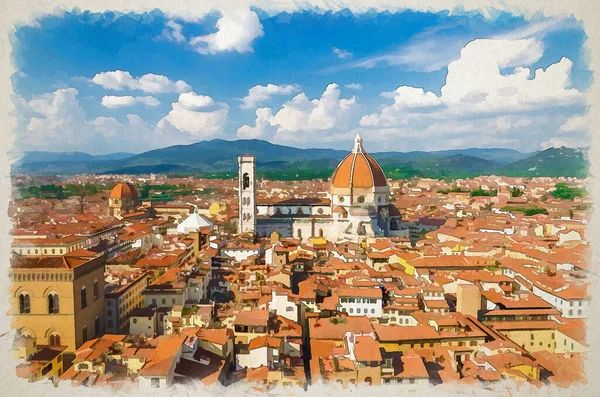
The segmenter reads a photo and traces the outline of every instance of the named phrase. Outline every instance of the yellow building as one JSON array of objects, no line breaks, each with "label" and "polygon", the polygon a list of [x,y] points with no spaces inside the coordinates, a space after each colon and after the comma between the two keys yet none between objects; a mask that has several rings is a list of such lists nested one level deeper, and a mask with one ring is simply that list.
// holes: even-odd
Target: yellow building
[{"label": "yellow building", "polygon": [[11,266],[9,277],[11,281],[10,294],[10,309],[8,313],[12,318],[12,327],[18,330],[23,337],[35,338],[37,345],[66,346],[65,353],[72,353],[87,340],[104,333],[104,276],[105,260],[104,256],[86,252],[79,256],[71,254],[60,257],[50,257],[34,258],[20,257],[11,259]]},{"label": "yellow building", "polygon": [[65,346],[40,346],[40,350],[32,355],[23,363],[17,366],[16,371],[18,377],[28,379],[29,382],[33,382],[44,379],[49,379],[52,383],[57,383],[59,377],[63,372],[63,351],[65,350]]}]

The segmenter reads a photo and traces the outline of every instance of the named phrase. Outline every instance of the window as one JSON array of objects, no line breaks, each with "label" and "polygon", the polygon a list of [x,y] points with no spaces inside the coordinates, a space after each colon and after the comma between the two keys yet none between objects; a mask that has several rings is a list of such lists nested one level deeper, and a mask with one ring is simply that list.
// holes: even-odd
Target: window
[{"label": "window", "polygon": [[323,213],[323,209],[322,208],[318,208],[320,209],[317,209],[317,213],[320,215],[324,214]]},{"label": "window", "polygon": [[357,314],[360,314],[361,313],[361,309],[359,308],[357,308]]},{"label": "window", "polygon": [[98,316],[96,316],[94,324],[94,331],[95,337],[98,337],[100,334],[100,320]]},{"label": "window", "polygon": [[350,308],[349,311],[349,313],[353,313],[353,308]]},{"label": "window", "polygon": [[54,314],[59,313],[59,298],[57,294],[56,293],[52,293],[47,296],[48,312],[50,314]]},{"label": "window", "polygon": [[321,237],[321,239],[324,235],[323,230],[321,229],[319,229],[319,237]]},{"label": "window", "polygon": [[577,312],[578,315],[580,316],[582,314],[582,310],[580,308]]},{"label": "window", "polygon": [[[151,387],[154,388],[160,388],[160,379],[158,378],[151,378]],[[245,176],[247,175],[246,173]]]},{"label": "window", "polygon": [[371,314],[374,314],[375,313],[375,309],[371,309]]},{"label": "window", "polygon": [[84,309],[87,305],[87,299],[86,288],[84,285],[81,289],[81,308]]},{"label": "window", "polygon": [[84,344],[88,339],[88,337],[87,326],[84,326],[82,332],[82,337]]},{"label": "window", "polygon": [[531,340],[534,340],[534,334],[531,334]]},{"label": "window", "polygon": [[344,197],[342,196],[340,196],[338,200],[341,204],[342,203],[344,202]]},{"label": "window", "polygon": [[24,292],[20,294],[19,299],[19,313],[22,314],[29,314],[30,312],[30,295]]},{"label": "window", "polygon": [[298,208],[296,213],[298,214],[296,215],[303,215],[303,211],[302,208]]},{"label": "window", "polygon": [[50,335],[49,340],[49,344],[52,346],[56,346],[60,345],[60,335],[54,333]]},{"label": "window", "polygon": [[98,287],[98,281],[96,280],[94,280],[93,289],[94,296],[94,300],[97,300],[99,296]]},{"label": "window", "polygon": [[297,236],[298,238],[302,238],[302,233],[301,229],[297,229]]},{"label": "window", "polygon": [[286,306],[286,311],[289,312],[290,312],[294,311],[294,307],[290,306],[288,306],[287,308]]},{"label": "window", "polygon": [[137,324],[137,318],[133,318],[132,320],[133,324]]},{"label": "window", "polygon": [[359,204],[360,203],[364,203],[365,199],[365,197],[363,196],[359,196],[357,200]]},{"label": "window", "polygon": [[572,316],[573,314],[573,310],[569,310],[568,314],[570,315],[568,316]]}]

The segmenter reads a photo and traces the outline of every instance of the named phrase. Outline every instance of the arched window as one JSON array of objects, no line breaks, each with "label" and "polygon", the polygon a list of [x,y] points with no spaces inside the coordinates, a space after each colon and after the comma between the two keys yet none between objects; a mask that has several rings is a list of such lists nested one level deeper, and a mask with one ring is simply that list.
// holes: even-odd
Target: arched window
[{"label": "arched window", "polygon": [[55,314],[59,313],[59,298],[57,294],[55,293],[50,293],[47,297],[48,313],[51,314]]},{"label": "arched window", "polygon": [[81,289],[81,308],[84,309],[87,305],[87,299],[86,288],[84,285]]},{"label": "arched window", "polygon": [[298,229],[297,232],[297,236],[298,238],[302,238],[302,233],[301,229]]},{"label": "arched window", "polygon": [[116,206],[119,202],[119,199],[118,198],[114,198],[114,203]]},{"label": "arched window", "polygon": [[59,346],[60,344],[60,335],[59,335],[56,333],[52,333],[49,338],[49,344],[53,346]]},{"label": "arched window", "polygon": [[20,294],[19,299],[19,313],[22,314],[29,314],[30,312],[30,297],[28,293],[24,292]]},{"label": "arched window", "polygon": [[321,229],[319,229],[319,237],[321,237],[321,239],[324,235],[323,230]]},{"label": "arched window", "polygon": [[278,215],[282,215],[281,209],[279,208],[278,207],[275,211],[275,214]]},{"label": "arched window", "polygon": [[94,300],[97,300],[99,296],[98,285],[98,281],[96,280],[94,280],[93,289],[94,296]]},{"label": "arched window", "polygon": [[302,208],[298,208],[296,213],[298,214],[296,215],[303,215],[303,211]]},{"label": "arched window", "polygon": [[94,333],[97,338],[100,334],[100,320],[98,316],[96,316],[94,326]]},{"label": "arched window", "polygon": [[88,339],[87,325],[86,327],[86,324],[83,328],[82,333],[83,343],[85,343]]},{"label": "arched window", "polygon": [[243,176],[243,189],[245,189],[249,187],[250,185],[250,181],[248,173],[244,173]]}]

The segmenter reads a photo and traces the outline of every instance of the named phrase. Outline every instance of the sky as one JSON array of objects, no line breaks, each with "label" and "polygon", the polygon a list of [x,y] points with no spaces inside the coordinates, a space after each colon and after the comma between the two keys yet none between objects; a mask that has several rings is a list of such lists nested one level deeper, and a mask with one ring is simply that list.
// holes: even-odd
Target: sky
[{"label": "sky", "polygon": [[78,10],[45,16],[26,26],[17,26],[12,39],[12,59],[18,71],[12,76],[18,150],[79,151],[95,154],[122,152],[137,153],[163,147],[214,139],[261,139],[294,147],[351,148],[355,135],[360,132],[367,151],[426,151],[480,147],[510,148],[525,152],[561,146],[582,147],[589,145],[586,94],[593,80],[584,46],[586,36],[579,22],[573,18],[522,17],[500,12],[489,18],[476,13],[380,12],[371,11],[363,13],[307,11],[271,14],[256,8],[215,11],[201,18],[182,18],[156,10],[146,14],[91,13]]}]

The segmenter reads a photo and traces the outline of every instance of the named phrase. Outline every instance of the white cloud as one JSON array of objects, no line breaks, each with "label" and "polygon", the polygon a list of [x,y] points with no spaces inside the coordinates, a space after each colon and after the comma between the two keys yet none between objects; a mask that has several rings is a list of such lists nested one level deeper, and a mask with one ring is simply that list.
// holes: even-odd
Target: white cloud
[{"label": "white cloud", "polygon": [[[431,92],[426,92],[421,88],[402,86],[390,93],[384,92],[382,96],[394,99],[394,104],[382,107],[380,112],[364,116],[361,120],[361,125],[366,126],[392,127],[406,125],[407,119],[416,114],[426,114],[433,119],[444,119],[462,117],[468,115],[486,117],[495,113],[519,113],[581,103],[583,99],[582,93],[570,87],[570,74],[572,62],[566,57],[544,69],[535,70],[532,79],[530,69],[523,67],[538,61],[543,55],[543,45],[535,38],[530,39],[506,40],[481,39],[472,41],[463,48],[460,58],[449,65],[445,84],[439,97]],[[501,69],[509,70],[501,74]]]},{"label": "white cloud", "polygon": [[579,116],[574,116],[570,118],[564,123],[559,127],[559,133],[582,132],[589,132],[589,122],[588,115],[577,115]]},{"label": "white cloud", "polygon": [[191,88],[185,81],[179,80],[175,82],[165,76],[149,73],[135,79],[128,71],[115,70],[117,71],[102,72],[97,74],[92,78],[92,82],[106,89],[119,90],[123,90],[127,89],[134,90],[139,90],[151,93],[182,93],[191,91]]},{"label": "white cloud", "polygon": [[163,118],[157,124],[159,128],[165,128],[167,123],[182,132],[186,132],[197,138],[210,138],[222,133],[224,124],[226,123],[229,110],[229,106],[224,103],[215,102],[211,97],[197,94],[191,92],[180,95],[177,102],[172,102],[172,110]]},{"label": "white cloud", "polygon": [[142,104],[148,107],[154,107],[159,105],[161,103],[155,97],[149,96],[139,96],[135,97],[131,96],[103,96],[101,103],[104,106],[108,108],[117,108],[122,107],[133,106],[137,104]]},{"label": "white cloud", "polygon": [[182,33],[182,25],[171,20],[166,23],[166,28],[162,32],[162,37],[169,41],[178,42],[186,42],[187,40]]},{"label": "white cloud", "polygon": [[16,97],[15,104],[18,109],[17,116],[17,145],[24,150],[38,150],[67,151],[82,150],[92,153],[103,153],[121,151],[139,152],[177,144],[188,144],[197,142],[199,137],[211,137],[219,135],[222,131],[221,125],[225,122],[228,110],[227,105],[215,102],[209,97],[188,93],[181,94],[178,102],[174,103],[171,112],[157,124],[150,124],[135,114],[128,114],[125,120],[121,121],[113,117],[99,116],[89,120],[78,99],[79,92],[74,88],[66,88],[34,97],[28,101],[20,97]]},{"label": "white cloud", "polygon": [[553,147],[558,148],[563,147],[577,148],[581,148],[589,146],[590,142],[583,137],[569,137],[562,136],[558,137],[553,137],[550,139],[541,143],[540,145],[543,149],[547,149]]},{"label": "white cloud", "polygon": [[239,7],[229,10],[223,10],[220,18],[216,24],[217,32],[207,35],[194,37],[189,41],[196,51],[202,54],[214,54],[227,51],[236,51],[240,53],[253,52],[252,44],[255,39],[264,35],[263,27],[256,13],[248,8]]},{"label": "white cloud", "polygon": [[[305,93],[301,93],[285,103],[275,114],[271,108],[261,108],[256,111],[257,118],[254,126],[244,125],[238,129],[238,137],[264,137],[276,131],[275,140],[283,142],[296,141],[305,141],[310,138],[317,138],[322,142],[326,139],[330,139],[332,134],[347,127],[349,117],[356,104],[356,100],[354,96],[350,98],[341,98],[338,84],[332,83],[327,86],[321,97],[310,100]],[[313,135],[318,133],[318,137]]]},{"label": "white cloud", "polygon": [[267,101],[274,95],[287,95],[299,91],[299,87],[295,85],[282,85],[268,84],[267,86],[257,85],[249,89],[248,95],[243,98],[240,108],[245,109],[253,109],[258,107],[258,105]]},{"label": "white cloud", "polygon": [[267,131],[273,128],[270,123],[273,116],[271,108],[259,108],[255,111],[257,118],[256,116],[255,126],[244,125],[237,129],[237,137],[243,139],[254,139],[258,138],[263,137],[267,134]]},{"label": "white cloud", "polygon": [[270,124],[278,127],[278,131],[320,131],[333,128],[338,121],[354,107],[356,101],[354,96],[347,99],[340,99],[340,90],[337,84],[333,83],[328,85],[320,98],[311,100],[303,93],[297,95],[290,101],[286,102],[283,106],[273,117]]},{"label": "white cloud", "polygon": [[346,50],[335,47],[332,48],[332,53],[336,55],[339,59],[343,59],[348,58],[353,56],[354,55],[350,52]]},{"label": "white cloud", "polygon": [[403,120],[405,113],[408,109],[421,109],[437,107],[443,104],[441,99],[431,92],[426,92],[421,88],[417,88],[406,86],[402,86],[391,92],[383,92],[381,96],[394,99],[394,104],[384,107],[379,114],[373,114],[365,116],[359,121],[362,126],[380,126],[387,127],[397,125],[404,124],[405,120]]},{"label": "white cloud", "polygon": [[361,84],[357,83],[353,83],[345,85],[345,89],[346,88],[354,90],[362,90],[363,86]]}]

